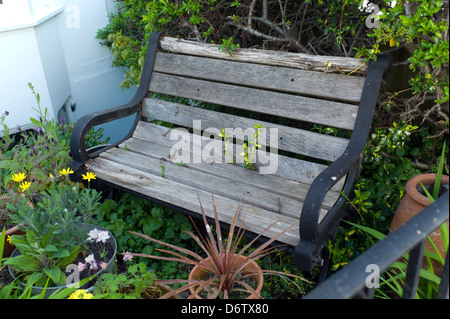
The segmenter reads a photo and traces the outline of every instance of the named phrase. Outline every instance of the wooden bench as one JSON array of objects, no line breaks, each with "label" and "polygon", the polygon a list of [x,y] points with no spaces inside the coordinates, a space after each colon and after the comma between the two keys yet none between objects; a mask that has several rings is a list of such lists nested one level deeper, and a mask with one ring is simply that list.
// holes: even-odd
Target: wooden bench
[{"label": "wooden bench", "polygon": [[[154,33],[149,38],[148,49],[138,91],[128,104],[84,116],[76,124],[71,137],[72,167],[78,176],[87,171],[94,172],[101,181],[191,214],[200,213],[198,195],[207,214],[213,216],[212,193],[222,222],[229,223],[242,201],[241,210],[247,210],[244,227],[248,232],[259,233],[272,223],[277,222],[264,234],[268,237],[274,236],[300,219],[300,224],[284,234],[279,241],[293,247],[296,265],[307,272],[323,262],[321,253],[335,233],[339,223],[346,213],[344,192],[349,197],[359,173],[364,147],[368,136],[381,80],[388,66],[389,57],[382,56],[366,65],[362,59],[320,56],[252,49],[237,49],[230,54],[219,50],[217,45],[182,40]],[[92,126],[135,115],[135,122],[129,133],[119,142],[94,150],[85,150],[85,136]],[[243,141],[250,142],[257,123],[264,128],[258,139],[261,148],[256,149],[256,163],[252,164],[255,169],[245,168],[242,159]],[[350,139],[319,133],[314,124],[342,129],[349,132]],[[234,130],[235,138],[226,146],[218,135],[223,128]],[[233,151],[233,164],[229,163],[224,151]],[[162,122],[172,123],[172,127],[157,125]],[[240,128],[247,136],[238,133]]]}]

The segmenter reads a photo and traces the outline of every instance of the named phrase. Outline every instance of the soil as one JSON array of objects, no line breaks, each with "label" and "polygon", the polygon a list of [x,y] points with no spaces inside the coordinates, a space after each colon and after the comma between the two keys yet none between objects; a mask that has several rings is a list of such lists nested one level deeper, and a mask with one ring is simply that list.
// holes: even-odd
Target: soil
[{"label": "soil", "polygon": [[[87,242],[87,249],[85,253],[80,254],[74,262],[77,266],[78,262],[85,263],[85,259],[89,254],[94,254],[94,258],[97,262],[98,266],[101,260],[106,263],[112,258],[114,254],[114,250],[112,246],[109,242],[104,243]],[[100,268],[96,270],[90,270],[88,265],[84,270],[80,272],[80,281],[98,272]],[[106,252],[102,258],[101,254],[105,252]]]},{"label": "soil", "polygon": [[[448,191],[448,185],[441,185],[440,189],[439,190],[438,197],[439,197],[444,194]],[[427,185],[425,187],[430,194],[434,193],[433,192],[434,185]],[[422,186],[421,186],[417,188],[417,189],[419,193],[425,196],[427,196]]]},{"label": "soil", "polygon": [[8,270],[9,269],[4,269],[0,271],[0,289],[4,286],[10,283],[14,280],[12,276],[10,274]]}]

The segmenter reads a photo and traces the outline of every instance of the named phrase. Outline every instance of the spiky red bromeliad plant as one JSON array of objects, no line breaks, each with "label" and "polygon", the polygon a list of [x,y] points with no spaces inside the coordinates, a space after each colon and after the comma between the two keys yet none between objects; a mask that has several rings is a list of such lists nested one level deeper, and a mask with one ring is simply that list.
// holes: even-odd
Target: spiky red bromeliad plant
[{"label": "spiky red bromeliad plant", "polygon": [[[227,241],[223,240],[217,211],[213,194],[212,199],[215,224],[215,236],[207,220],[206,215],[199,197],[200,206],[207,235],[205,239],[197,229],[199,236],[187,231],[186,232],[206,254],[206,259],[191,250],[160,241],[140,233],[129,231],[133,234],[173,250],[154,248],[158,251],[172,255],[172,257],[159,256],[137,253],[126,253],[129,255],[168,261],[174,261],[198,267],[210,275],[199,278],[187,280],[182,279],[158,280],[158,282],[167,284],[186,283],[185,285],[166,294],[161,298],[168,298],[187,290],[191,292],[189,298],[198,298],[198,293],[205,289],[210,299],[220,297],[226,299],[230,297],[230,293],[237,291],[244,292],[251,298],[260,298],[259,293],[244,279],[250,277],[255,278],[256,274],[254,270],[246,272],[245,267],[271,252],[277,247],[268,247],[287,231],[299,224],[297,222],[275,236],[269,239],[246,256],[245,253],[274,223],[265,229],[246,245],[239,249],[244,233],[243,227],[246,211],[240,225],[236,227],[240,210],[239,206],[230,224]],[[302,277],[272,270],[260,270],[260,274],[271,274],[292,276],[305,281]]]}]

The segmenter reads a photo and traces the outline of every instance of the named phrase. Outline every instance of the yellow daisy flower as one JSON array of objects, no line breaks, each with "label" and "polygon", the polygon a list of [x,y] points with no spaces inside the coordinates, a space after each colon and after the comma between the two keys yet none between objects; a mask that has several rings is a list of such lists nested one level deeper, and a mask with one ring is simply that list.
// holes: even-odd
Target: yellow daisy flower
[{"label": "yellow daisy flower", "polygon": [[18,186],[22,189],[22,193],[23,192],[30,187],[31,183],[31,182],[26,181],[22,183]]},{"label": "yellow daisy flower", "polygon": [[80,289],[78,289],[67,298],[70,299],[91,299],[95,296],[94,295],[90,293],[86,290]]},{"label": "yellow daisy flower", "polygon": [[70,168],[66,168],[68,169],[63,169],[60,171],[59,172],[59,176],[66,175],[68,175],[74,173],[74,171]]},{"label": "yellow daisy flower", "polygon": [[85,176],[85,174],[82,174],[82,178],[83,180],[87,180],[89,183],[91,179],[96,179],[96,175],[92,172],[87,172]]},{"label": "yellow daisy flower", "polygon": [[12,180],[16,182],[21,182],[26,178],[26,174],[22,173],[18,173],[20,174],[13,174],[11,177]]},{"label": "yellow daisy flower", "polygon": [[12,245],[11,237],[9,234],[6,239],[8,243]]}]

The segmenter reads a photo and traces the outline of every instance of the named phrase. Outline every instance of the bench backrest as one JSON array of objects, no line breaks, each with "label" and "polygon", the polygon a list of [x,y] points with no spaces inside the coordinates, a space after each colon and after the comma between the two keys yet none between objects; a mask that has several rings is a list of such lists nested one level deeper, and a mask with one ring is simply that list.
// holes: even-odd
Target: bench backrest
[{"label": "bench backrest", "polygon": [[[205,102],[222,106],[214,111],[155,98],[148,98],[143,101],[143,116],[149,118],[172,123],[179,126],[193,127],[193,120],[202,120],[202,128],[211,127],[236,127],[247,128],[259,123],[265,128],[278,128],[278,149],[283,151],[329,162],[336,160],[344,151],[348,143],[348,139],[323,134],[311,129],[315,124],[352,131],[354,127],[365,79],[366,66],[362,59],[320,56],[313,56],[302,54],[252,49],[237,49],[230,54],[220,51],[217,45],[181,40],[165,36],[160,43],[163,51],[157,53],[149,88],[151,92]],[[242,116],[242,110],[249,111],[248,116]],[[235,115],[233,110],[240,110],[239,116]]]}]

